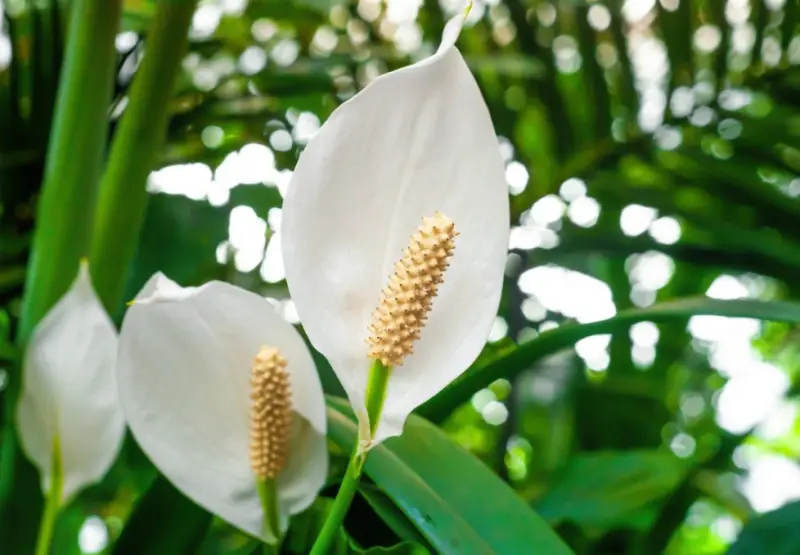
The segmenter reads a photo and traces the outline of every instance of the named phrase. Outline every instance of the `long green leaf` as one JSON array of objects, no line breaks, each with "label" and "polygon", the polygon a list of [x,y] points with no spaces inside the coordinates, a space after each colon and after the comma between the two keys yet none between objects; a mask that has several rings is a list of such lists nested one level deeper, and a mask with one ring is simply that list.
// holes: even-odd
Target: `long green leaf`
[{"label": "long green leaf", "polygon": [[536,338],[503,356],[471,369],[419,409],[418,414],[435,422],[440,422],[456,408],[469,400],[474,393],[501,378],[511,378],[528,369],[536,362],[587,337],[614,332],[641,321],[652,321],[657,322],[690,317],[696,315],[712,315],[800,323],[800,303],[751,300],[719,300],[702,297],[685,299],[663,303],[646,308],[624,311],[609,319],[586,324],[569,324],[544,332]]},{"label": "long green leaf", "polygon": [[[399,507],[435,549],[444,554],[475,555],[518,555],[522,553],[540,553],[550,555],[571,555],[571,551],[545,523],[513,490],[477,459],[452,442],[441,430],[413,414],[406,423],[403,435],[389,440],[371,451],[366,463],[365,472]],[[329,438],[343,450],[350,450],[357,440],[357,426],[346,401],[340,398],[329,398]]]}]

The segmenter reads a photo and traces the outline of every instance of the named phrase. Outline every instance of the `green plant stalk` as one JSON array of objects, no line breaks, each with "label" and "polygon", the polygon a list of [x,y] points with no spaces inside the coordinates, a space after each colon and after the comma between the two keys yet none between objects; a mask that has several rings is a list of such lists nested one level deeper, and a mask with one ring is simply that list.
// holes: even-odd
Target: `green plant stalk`
[{"label": "green plant stalk", "polygon": [[45,509],[40,524],[35,553],[37,555],[49,555],[55,522],[62,502],[63,482],[63,472],[60,453],[60,445],[57,436],[53,443],[53,451],[50,489],[48,491],[45,503]]},{"label": "green plant stalk", "polygon": [[264,527],[277,541],[273,544],[266,542],[263,543],[263,551],[264,555],[277,555],[280,550],[280,540],[281,536],[279,520],[278,496],[275,479],[257,479],[257,489],[264,513]]},{"label": "green plant stalk", "polygon": [[121,308],[128,270],[136,251],[147,204],[146,180],[149,174],[156,166],[165,138],[169,115],[169,105],[182,60],[188,46],[188,31],[198,0],[161,0],[146,39],[144,56],[132,83],[128,103],[114,138],[106,171],[101,180],[90,253],[90,268],[97,293],[109,313],[113,315]]},{"label": "green plant stalk", "polygon": [[369,437],[361,437],[365,432],[360,428],[360,436],[352,454],[344,477],[322,529],[312,548],[310,555],[327,555],[335,541],[357,490],[360,478],[366,459],[368,451],[361,448],[363,442],[370,442],[376,431],[379,423],[385,401],[388,382],[392,369],[375,359],[370,369],[365,401],[369,423]]},{"label": "green plant stalk", "polygon": [[73,0],[70,29],[56,103],[52,131],[49,142],[40,201],[38,206],[36,227],[25,287],[18,339],[21,345],[25,345],[35,325],[67,290],[76,275],[79,259],[86,254],[91,226],[96,187],[101,171],[108,133],[107,112],[110,104],[117,56],[114,43],[121,19],[121,0]]}]

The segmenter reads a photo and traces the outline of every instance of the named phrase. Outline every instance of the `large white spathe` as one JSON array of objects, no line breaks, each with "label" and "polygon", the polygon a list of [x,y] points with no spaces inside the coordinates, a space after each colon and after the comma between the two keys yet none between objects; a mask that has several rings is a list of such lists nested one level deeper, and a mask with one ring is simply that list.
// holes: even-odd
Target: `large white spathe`
[{"label": "large white spathe", "polygon": [[283,208],[282,248],[289,290],[310,341],[329,360],[363,425],[366,418],[364,400],[371,360],[366,357],[369,323],[396,261],[423,217],[440,211],[453,220],[459,233],[451,263],[413,354],[391,372],[382,419],[371,444],[401,433],[407,415],[467,369],[483,348],[498,308],[508,242],[509,215],[504,166],[490,116],[475,80],[455,45],[464,19],[460,15],[447,24],[440,47],[434,55],[414,65],[383,75],[335,110],[303,152],[289,184]]},{"label": "large white spathe", "polygon": [[17,409],[17,423],[22,449],[40,471],[43,491],[49,491],[54,472],[53,463],[56,440],[59,447],[63,488],[58,494],[60,502],[64,503],[86,486],[98,481],[106,473],[118,454],[124,434],[124,420],[117,394],[115,367],[118,340],[116,330],[93,289],[86,264],[82,263],[76,280],[68,291],[34,329],[25,354],[21,394]]},{"label": "large white spathe", "polygon": [[197,288],[183,288],[159,273],[147,283],[127,312],[121,330],[117,369],[121,402],[132,434],[152,462],[181,492],[201,506],[244,531],[266,541],[274,541],[263,528],[264,518],[255,477],[249,461],[249,435],[250,379],[253,360],[263,345],[278,348],[287,362],[294,418],[288,463],[276,479],[282,528],[286,529],[288,516],[302,511],[312,503],[326,479],[328,466],[324,394],[310,354],[298,332],[277,314],[267,299],[227,283],[211,282]]}]

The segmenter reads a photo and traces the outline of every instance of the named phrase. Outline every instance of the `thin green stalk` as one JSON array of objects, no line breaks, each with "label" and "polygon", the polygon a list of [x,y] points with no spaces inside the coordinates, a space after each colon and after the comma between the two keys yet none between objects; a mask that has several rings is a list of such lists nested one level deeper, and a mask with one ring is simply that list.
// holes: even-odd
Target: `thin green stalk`
[{"label": "thin green stalk", "polygon": [[122,303],[128,270],[136,251],[147,204],[146,179],[155,167],[164,142],[169,116],[169,105],[182,60],[187,49],[189,28],[198,0],[160,0],[151,28],[146,37],[144,56],[133,80],[128,103],[114,138],[106,171],[101,181],[90,256],[91,272],[97,293],[109,313],[114,315]]},{"label": "thin green stalk", "polygon": [[370,369],[366,394],[366,408],[370,424],[369,437],[359,437],[359,442],[354,448],[344,477],[330,511],[321,531],[312,548],[310,555],[327,555],[338,536],[344,520],[357,490],[362,470],[366,461],[368,451],[361,449],[361,443],[371,441],[377,429],[383,409],[388,382],[392,369],[376,359]]},{"label": "thin green stalk", "polygon": [[347,512],[357,490],[361,472],[367,453],[359,454],[357,446],[353,452],[343,480],[327,518],[311,550],[309,555],[328,555],[337,538]]},{"label": "thin green stalk", "polygon": [[77,272],[79,258],[86,255],[93,211],[96,186],[100,175],[108,133],[107,112],[110,104],[117,56],[114,43],[121,19],[121,0],[73,0],[70,30],[56,103],[52,131],[49,142],[36,227],[28,270],[20,322],[19,341],[24,345],[35,325],[67,290]]},{"label": "thin green stalk", "polygon": [[53,451],[51,477],[51,484],[45,502],[45,507],[40,524],[35,553],[37,555],[49,555],[51,546],[55,522],[61,505],[61,499],[63,488],[63,476],[60,452],[60,447],[57,437],[53,446]]},{"label": "thin green stalk", "polygon": [[279,515],[278,496],[276,484],[274,479],[257,479],[257,485],[258,491],[264,513],[264,527],[276,540],[276,544],[271,544],[267,542],[263,542],[263,551],[264,555],[277,555],[279,552],[280,540],[281,536],[279,520]]},{"label": "thin green stalk", "polygon": [[382,412],[385,399],[385,394],[392,368],[388,367],[378,360],[375,360],[370,370],[366,394],[366,407],[370,425],[370,438],[375,434]]}]

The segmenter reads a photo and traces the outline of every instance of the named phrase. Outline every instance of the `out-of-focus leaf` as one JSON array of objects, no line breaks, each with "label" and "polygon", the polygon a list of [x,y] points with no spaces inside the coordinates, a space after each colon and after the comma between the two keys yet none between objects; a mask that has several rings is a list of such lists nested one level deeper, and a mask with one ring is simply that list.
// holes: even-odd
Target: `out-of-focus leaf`
[{"label": "out-of-focus leaf", "polygon": [[651,307],[624,311],[609,319],[587,324],[567,324],[542,333],[510,353],[485,364],[473,368],[421,407],[418,413],[436,422],[444,419],[457,407],[469,400],[474,393],[501,378],[511,378],[528,369],[537,361],[562,349],[570,347],[583,338],[601,334],[608,334],[641,321],[657,322],[697,315],[710,315],[800,323],[800,303],[751,300],[718,300],[703,297],[664,302]]},{"label": "out-of-focus leaf", "polygon": [[161,271],[182,285],[196,285],[210,278],[218,267],[215,258],[216,245],[227,238],[228,214],[204,201],[196,201],[177,195],[156,194],[150,197],[138,252],[125,298],[131,299],[154,272]]},{"label": "out-of-focus leaf", "polygon": [[753,519],[744,527],[735,543],[727,550],[727,555],[794,555],[800,552],[800,509],[800,501],[795,501],[779,509],[772,511]]},{"label": "out-of-focus leaf", "polygon": [[431,555],[431,552],[418,544],[411,542],[401,542],[403,543],[388,547],[374,547],[363,550],[351,547],[350,553],[368,555]]},{"label": "out-of-focus leaf", "polygon": [[[437,551],[444,553],[495,555],[518,555],[522,553],[545,553],[549,555],[571,555],[571,551],[533,510],[529,508],[515,492],[476,458],[452,442],[441,430],[413,414],[406,422],[403,435],[386,441],[371,451],[366,463],[365,472],[392,499]],[[357,439],[357,427],[348,403],[341,398],[328,398],[329,438],[343,450],[350,450]]]},{"label": "out-of-focus leaf", "polygon": [[111,555],[189,555],[195,552],[202,541],[211,520],[211,515],[178,492],[165,478],[159,476],[144,496],[139,500],[122,533],[111,551]]},{"label": "out-of-focus leaf", "polygon": [[686,462],[669,453],[640,450],[639,451],[582,453],[572,457],[567,465],[552,481],[552,486],[534,505],[538,513],[552,525],[570,521],[580,525],[610,528],[626,525],[631,527],[646,528],[654,516],[655,504],[664,498],[680,483],[688,468]]}]

